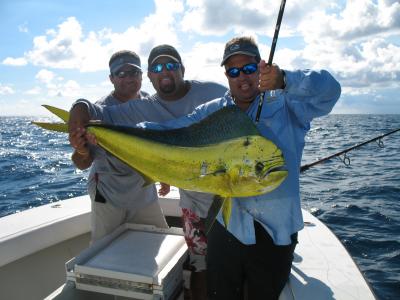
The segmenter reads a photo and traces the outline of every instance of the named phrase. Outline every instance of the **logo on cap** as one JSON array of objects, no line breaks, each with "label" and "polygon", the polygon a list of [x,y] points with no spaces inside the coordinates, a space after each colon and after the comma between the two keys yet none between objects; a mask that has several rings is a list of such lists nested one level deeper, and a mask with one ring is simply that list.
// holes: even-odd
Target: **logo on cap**
[{"label": "logo on cap", "polygon": [[240,47],[240,45],[238,44],[234,44],[230,46],[229,49],[230,51],[234,51],[239,49]]}]

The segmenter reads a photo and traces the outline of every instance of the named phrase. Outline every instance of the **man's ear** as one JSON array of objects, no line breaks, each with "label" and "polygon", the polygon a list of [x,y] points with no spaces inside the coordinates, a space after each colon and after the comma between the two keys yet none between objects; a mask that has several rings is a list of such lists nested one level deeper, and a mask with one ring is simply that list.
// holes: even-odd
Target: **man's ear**
[{"label": "man's ear", "polygon": [[111,73],[110,75],[109,73],[109,79],[112,84],[114,84],[114,78]]},{"label": "man's ear", "polygon": [[184,77],[185,69],[184,65],[181,66],[182,73],[182,77]]}]

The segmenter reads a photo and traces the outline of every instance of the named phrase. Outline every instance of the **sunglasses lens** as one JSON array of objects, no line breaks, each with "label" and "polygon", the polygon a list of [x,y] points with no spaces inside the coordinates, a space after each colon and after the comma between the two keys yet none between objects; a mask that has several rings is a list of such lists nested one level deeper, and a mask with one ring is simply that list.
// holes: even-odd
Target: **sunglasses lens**
[{"label": "sunglasses lens", "polygon": [[162,72],[163,66],[162,64],[154,64],[156,65],[152,65],[151,68],[151,72],[155,73],[159,73]]},{"label": "sunglasses lens", "polygon": [[232,78],[235,78],[239,76],[240,72],[240,68],[234,67],[227,70],[227,72],[228,76]]},{"label": "sunglasses lens", "polygon": [[125,78],[127,75],[125,71],[120,71],[114,74],[114,75],[118,77],[119,78]]},{"label": "sunglasses lens", "polygon": [[242,67],[242,69],[243,73],[246,74],[251,74],[257,71],[257,64],[249,64]]},{"label": "sunglasses lens", "polygon": [[179,69],[180,65],[179,63],[166,63],[165,65],[168,71],[174,71]]},{"label": "sunglasses lens", "polygon": [[141,72],[138,70],[132,70],[128,71],[120,71],[114,74],[116,77],[121,78],[125,78],[129,76],[131,77],[135,77],[139,75]]}]

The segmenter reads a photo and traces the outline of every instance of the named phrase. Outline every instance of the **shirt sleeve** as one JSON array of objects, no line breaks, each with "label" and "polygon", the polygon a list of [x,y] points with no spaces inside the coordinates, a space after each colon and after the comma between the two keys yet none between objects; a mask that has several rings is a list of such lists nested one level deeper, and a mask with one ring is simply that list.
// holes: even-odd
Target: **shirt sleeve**
[{"label": "shirt sleeve", "polygon": [[286,94],[286,101],[290,109],[296,116],[300,120],[306,123],[310,122],[314,118],[328,114],[332,109],[339,98],[341,93],[341,86],[333,77],[330,73],[324,70],[317,71],[311,70],[295,71],[293,72],[285,70],[286,80],[286,86],[285,90]]},{"label": "shirt sleeve", "polygon": [[143,119],[139,117],[134,105],[136,105],[135,101],[129,101],[125,103],[116,105],[100,105],[89,101],[85,99],[79,99],[71,106],[73,107],[78,104],[81,103],[85,104],[88,108],[89,115],[91,120],[100,120],[108,124],[130,126],[132,126],[139,122],[143,120]]},{"label": "shirt sleeve", "polygon": [[93,120],[102,120],[103,122],[104,116],[103,110],[106,107],[101,105],[95,104],[86,99],[81,98],[81,99],[76,100],[72,105],[72,108],[78,104],[83,104],[87,106],[90,119]]},{"label": "shirt sleeve", "polygon": [[195,108],[193,112],[187,115],[161,123],[153,122],[142,122],[136,125],[137,127],[153,129],[160,130],[175,129],[189,126],[192,124],[199,122],[206,117],[224,106],[226,102],[224,98],[219,98],[201,105]]}]

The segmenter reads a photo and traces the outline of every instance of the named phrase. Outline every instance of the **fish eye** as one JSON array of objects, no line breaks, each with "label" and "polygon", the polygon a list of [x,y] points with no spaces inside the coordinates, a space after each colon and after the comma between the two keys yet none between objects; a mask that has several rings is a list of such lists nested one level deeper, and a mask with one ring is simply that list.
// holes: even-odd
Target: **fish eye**
[{"label": "fish eye", "polygon": [[264,164],[260,162],[256,162],[258,163],[255,165],[255,169],[257,173],[258,173],[262,172],[264,168]]}]

